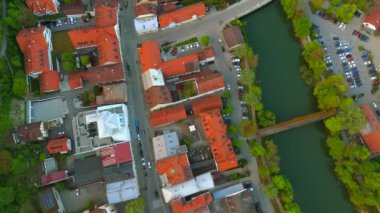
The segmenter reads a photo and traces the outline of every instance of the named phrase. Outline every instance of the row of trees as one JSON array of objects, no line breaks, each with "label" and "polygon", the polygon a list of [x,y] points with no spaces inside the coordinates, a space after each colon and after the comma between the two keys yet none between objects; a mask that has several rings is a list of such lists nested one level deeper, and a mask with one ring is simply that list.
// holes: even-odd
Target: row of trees
[{"label": "row of trees", "polygon": [[[376,206],[380,204],[380,185],[378,184],[380,180],[380,175],[378,172],[380,164],[376,162],[372,162],[368,160],[370,154],[367,148],[355,142],[344,142],[339,135],[344,131],[351,135],[358,134],[365,124],[366,120],[363,111],[356,105],[352,99],[345,96],[344,94],[348,86],[342,75],[332,75],[323,77],[326,73],[326,65],[324,61],[324,52],[321,46],[317,41],[314,40],[305,44],[302,54],[307,64],[300,67],[301,76],[308,85],[315,85],[313,93],[317,99],[319,110],[326,110],[335,109],[338,111],[336,115],[324,121],[325,126],[329,130],[330,134],[327,140],[327,144],[330,156],[335,160],[335,171],[338,177],[347,187],[350,195],[351,202],[358,207],[367,206]],[[365,5],[370,2],[366,0],[362,1],[353,1],[349,0],[342,2],[339,0],[331,0],[327,13],[332,14],[338,19],[344,22],[351,20],[356,9],[357,5],[361,4],[362,10],[366,10]],[[294,14],[300,13],[298,0],[280,0],[283,4],[285,12],[290,17]],[[325,1],[323,0],[310,0],[310,6],[314,9],[321,9]]]},{"label": "row of trees", "polygon": [[300,213],[301,211],[299,206],[294,200],[294,194],[292,186],[289,180],[285,177],[279,174],[280,169],[279,164],[279,158],[277,154],[278,150],[276,145],[274,144],[272,140],[267,140],[262,144],[258,142],[253,141],[249,143],[251,153],[260,160],[259,175],[263,184],[264,184],[263,191],[266,196],[271,199],[279,198],[284,208],[285,212]]}]

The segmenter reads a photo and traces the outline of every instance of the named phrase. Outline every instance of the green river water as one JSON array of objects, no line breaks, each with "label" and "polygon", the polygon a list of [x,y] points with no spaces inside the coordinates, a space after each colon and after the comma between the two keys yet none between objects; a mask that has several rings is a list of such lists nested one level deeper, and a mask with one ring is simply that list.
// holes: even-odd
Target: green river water
[{"label": "green river water", "polygon": [[[301,60],[299,42],[294,38],[290,23],[283,14],[280,2],[277,0],[242,19],[247,22],[247,38],[255,53],[259,55],[259,64],[257,72],[259,82],[263,90],[263,101],[265,108],[273,111],[277,117],[277,122],[283,121],[317,111],[316,105],[311,88],[305,85],[299,75],[299,67]],[[333,169],[333,161],[329,158],[325,141],[327,135],[321,122],[320,122],[277,134],[271,137],[278,146],[279,150],[281,173],[290,179],[294,189],[295,199],[301,208],[302,212],[309,213],[347,213],[354,212],[354,208],[350,203],[345,189],[335,176]]]}]

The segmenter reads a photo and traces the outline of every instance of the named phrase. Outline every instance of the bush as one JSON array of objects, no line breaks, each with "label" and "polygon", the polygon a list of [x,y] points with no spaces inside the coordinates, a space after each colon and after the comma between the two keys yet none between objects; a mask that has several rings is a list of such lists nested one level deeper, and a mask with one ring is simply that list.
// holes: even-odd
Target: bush
[{"label": "bush", "polygon": [[238,167],[244,168],[248,163],[249,162],[245,159],[241,159],[239,160],[238,161]]},{"label": "bush", "polygon": [[64,53],[63,53],[61,58],[62,62],[62,66],[64,70],[65,71],[69,73],[75,72],[76,70],[75,60],[74,55],[70,52],[66,52]]},{"label": "bush", "polygon": [[80,60],[81,64],[85,66],[89,64],[90,64],[90,56],[88,55],[82,55],[81,57],[80,55]]},{"label": "bush", "polygon": [[207,35],[205,35],[200,38],[200,43],[204,46],[208,46],[210,42],[210,37]]},{"label": "bush", "polygon": [[18,97],[24,97],[26,95],[27,87],[26,76],[23,72],[19,71],[18,71],[15,76],[12,89],[12,93]]}]

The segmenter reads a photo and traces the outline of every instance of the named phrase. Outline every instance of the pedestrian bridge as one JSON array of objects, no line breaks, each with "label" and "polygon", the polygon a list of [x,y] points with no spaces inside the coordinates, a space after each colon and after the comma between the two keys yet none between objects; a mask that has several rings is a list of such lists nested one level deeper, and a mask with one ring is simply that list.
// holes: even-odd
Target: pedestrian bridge
[{"label": "pedestrian bridge", "polygon": [[263,137],[274,134],[294,128],[300,127],[314,122],[320,121],[333,116],[337,113],[335,109],[332,110],[315,112],[304,116],[299,117],[283,122],[267,127],[258,130],[256,137]]}]

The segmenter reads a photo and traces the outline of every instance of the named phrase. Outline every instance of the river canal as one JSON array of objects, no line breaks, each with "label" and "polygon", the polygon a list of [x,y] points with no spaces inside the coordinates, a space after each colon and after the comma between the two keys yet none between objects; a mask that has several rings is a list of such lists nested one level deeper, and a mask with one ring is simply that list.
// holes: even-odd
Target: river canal
[{"label": "river canal", "polygon": [[[242,19],[247,22],[247,37],[250,44],[259,56],[259,64],[257,72],[258,79],[263,90],[263,102],[266,108],[271,110],[277,115],[277,122],[283,121],[317,111],[316,105],[311,88],[305,85],[300,77],[299,68],[301,61],[299,42],[294,38],[290,23],[283,13],[279,0],[276,1]],[[309,213],[347,213],[354,212],[354,208],[350,203],[344,187],[335,176],[333,169],[333,161],[329,158],[327,148],[325,144],[326,133],[321,122],[309,125],[274,135],[272,138],[278,146],[279,150],[281,173],[290,179],[294,189],[296,203],[300,205],[302,212]]]}]

